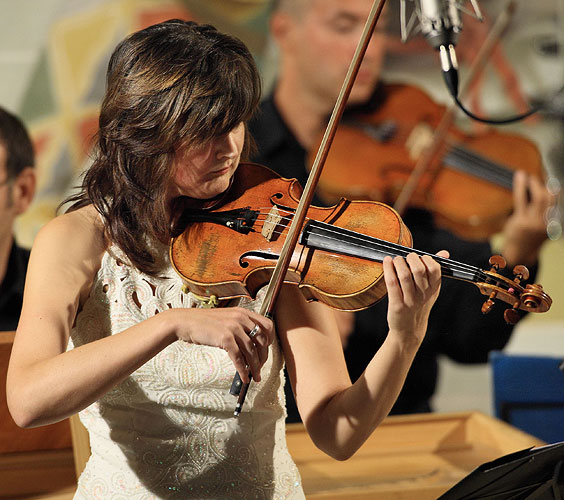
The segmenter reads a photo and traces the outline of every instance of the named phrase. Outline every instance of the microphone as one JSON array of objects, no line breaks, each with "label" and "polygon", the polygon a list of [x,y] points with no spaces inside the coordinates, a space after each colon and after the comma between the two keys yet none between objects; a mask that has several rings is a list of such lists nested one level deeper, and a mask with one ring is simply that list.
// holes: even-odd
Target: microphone
[{"label": "microphone", "polygon": [[419,16],[421,32],[433,48],[438,49],[441,47],[455,46],[463,26],[458,9],[458,5],[456,0],[418,0],[417,3],[419,7],[420,16]]},{"label": "microphone", "polygon": [[[446,85],[453,96],[458,97],[458,64],[455,49],[458,38],[463,26],[460,14],[461,4],[459,0],[413,0],[415,8],[408,23],[406,23],[406,0],[401,0],[401,19],[402,41],[406,41],[410,33],[414,30],[415,20],[419,21],[418,27],[420,31],[432,47],[439,51],[441,66]],[[476,17],[481,20],[482,15],[475,0],[471,0]]]},{"label": "microphone", "polygon": [[[473,14],[462,7],[466,0],[400,0],[400,21],[402,42],[406,42],[411,33],[421,32],[433,48],[439,51],[442,72],[447,87],[459,109],[463,111],[468,117],[480,122],[495,125],[513,123],[521,120],[535,113],[546,105],[550,100],[536,107],[532,107],[525,112],[508,118],[494,119],[477,116],[465,107],[458,98],[458,66],[455,48],[462,26],[460,11]],[[503,13],[498,18],[490,33],[490,37],[494,32],[499,37],[515,9],[515,0],[509,0]],[[476,0],[470,0],[474,11],[473,17],[480,21],[484,20]],[[414,8],[407,22],[406,5],[408,1],[414,3]],[[558,234],[561,228],[555,227],[554,234]],[[487,39],[484,46],[488,43]]]},{"label": "microphone", "polygon": [[458,96],[458,64],[456,56],[455,47],[460,33],[462,29],[462,23],[457,6],[456,0],[419,0],[420,12],[420,20],[421,32],[433,48],[439,50],[440,60],[444,79],[448,89],[453,96]]}]

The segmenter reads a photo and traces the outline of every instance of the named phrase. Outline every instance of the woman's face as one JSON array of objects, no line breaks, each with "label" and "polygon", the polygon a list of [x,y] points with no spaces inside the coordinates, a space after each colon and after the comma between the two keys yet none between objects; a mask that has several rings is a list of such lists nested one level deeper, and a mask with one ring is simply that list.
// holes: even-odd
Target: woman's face
[{"label": "woman's face", "polygon": [[245,128],[242,122],[228,133],[213,139],[205,146],[193,148],[182,147],[177,150],[173,163],[174,174],[171,189],[171,197],[184,196],[203,200],[212,198],[224,192],[229,187],[230,181],[239,163],[245,139]]}]

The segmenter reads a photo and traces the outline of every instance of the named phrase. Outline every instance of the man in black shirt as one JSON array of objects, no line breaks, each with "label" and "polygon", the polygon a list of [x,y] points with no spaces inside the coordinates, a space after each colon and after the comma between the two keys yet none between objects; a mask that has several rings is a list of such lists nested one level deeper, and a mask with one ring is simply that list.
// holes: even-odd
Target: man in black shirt
[{"label": "man in black shirt", "polygon": [[22,122],[15,116],[0,107],[0,331],[16,330],[21,310],[25,277],[29,255],[29,251],[18,246],[13,235],[14,222],[17,216],[25,212],[33,198],[35,189],[34,153],[31,140]]},{"label": "man in black shirt", "polygon": [[[280,0],[275,6],[271,21],[272,34],[280,49],[280,67],[273,93],[263,101],[260,111],[249,126],[259,151],[251,160],[269,167],[285,177],[297,178],[303,186],[307,178],[306,161],[307,151],[314,146],[332,109],[372,3],[371,0]],[[510,337],[513,327],[506,324],[503,318],[504,306],[499,306],[487,315],[481,315],[480,308],[485,299],[472,285],[452,279],[445,279],[438,299],[431,313],[427,333],[415,359],[392,413],[414,413],[431,411],[430,400],[435,390],[438,373],[438,354],[444,354],[461,363],[484,363],[492,349],[503,349]],[[504,229],[505,240],[503,251],[510,269],[517,264],[529,265],[534,280],[540,247],[546,236],[545,212],[552,201],[550,194],[537,179],[527,178],[519,172],[514,179],[515,208]],[[353,382],[360,376],[386,337],[388,329],[386,321],[387,300],[385,299],[369,309],[351,315],[340,313],[347,364]],[[493,253],[489,243],[465,241],[436,226],[431,213],[421,210],[409,209],[402,218],[413,234],[414,248],[433,253],[443,248],[449,251],[451,259],[489,269],[488,260]],[[353,107],[374,106],[386,98],[378,79],[384,54],[385,38],[383,32],[375,32],[348,102]],[[288,422],[300,421],[291,390],[287,387]],[[314,204],[324,204],[318,197]]]}]

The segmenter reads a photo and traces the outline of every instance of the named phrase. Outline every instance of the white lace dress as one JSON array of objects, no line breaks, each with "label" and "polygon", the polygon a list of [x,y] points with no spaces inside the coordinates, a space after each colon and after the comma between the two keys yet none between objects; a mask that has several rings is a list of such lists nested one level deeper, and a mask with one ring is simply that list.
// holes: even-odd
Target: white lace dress
[{"label": "white lace dress", "polygon": [[[75,499],[125,500],[172,499],[304,499],[299,473],[287,450],[285,434],[283,359],[277,342],[271,347],[268,360],[261,372],[262,382],[251,384],[242,413],[238,418],[232,417],[236,398],[228,393],[234,374],[234,368],[226,352],[221,349],[175,341],[98,401],[79,413],[81,420],[89,431],[92,454],[80,479]],[[181,280],[170,266],[162,278],[151,278],[124,264],[117,258],[120,254],[115,247],[104,255],[89,298],[79,314],[71,336],[70,348],[119,332],[169,307],[199,307],[199,303],[181,291]],[[240,305],[256,310],[259,300]]]}]

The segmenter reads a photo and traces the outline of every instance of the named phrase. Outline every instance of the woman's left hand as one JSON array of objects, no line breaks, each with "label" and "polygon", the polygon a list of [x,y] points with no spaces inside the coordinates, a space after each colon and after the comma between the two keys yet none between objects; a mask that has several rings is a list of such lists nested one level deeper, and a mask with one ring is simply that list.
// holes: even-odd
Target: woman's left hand
[{"label": "woman's left hand", "polygon": [[[410,342],[415,341],[419,343],[423,340],[427,326],[428,317],[431,309],[439,294],[441,282],[441,265],[431,257],[427,255],[420,257],[412,251],[406,258],[400,257],[386,257],[383,263],[385,283],[387,287],[389,304],[387,317],[390,333],[397,336],[399,340]],[[448,251],[438,251],[438,256],[448,258]]]}]

